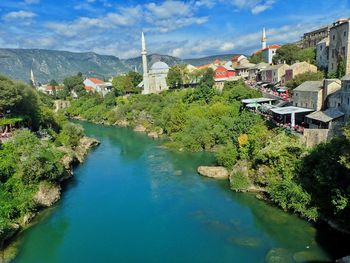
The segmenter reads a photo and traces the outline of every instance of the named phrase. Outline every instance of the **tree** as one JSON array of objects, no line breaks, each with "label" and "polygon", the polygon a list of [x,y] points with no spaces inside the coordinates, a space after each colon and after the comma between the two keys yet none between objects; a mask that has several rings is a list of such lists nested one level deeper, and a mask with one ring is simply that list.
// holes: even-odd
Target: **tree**
[{"label": "tree", "polygon": [[203,86],[213,87],[215,83],[214,78],[214,70],[212,68],[208,68],[204,73],[202,78],[201,79],[199,84]]},{"label": "tree", "polygon": [[346,71],[346,67],[344,59],[341,55],[338,62],[336,73],[337,77],[337,78],[341,78],[345,75]]},{"label": "tree", "polygon": [[182,75],[181,72],[181,68],[177,65],[174,66],[170,68],[166,79],[167,85],[171,88],[176,88],[182,85],[183,83]]},{"label": "tree", "polygon": [[134,90],[133,82],[132,81],[130,77],[126,75],[121,75],[113,78],[112,83],[113,87],[116,91],[117,96],[123,95],[124,94],[128,92],[133,92]]},{"label": "tree", "polygon": [[77,86],[84,86],[83,81],[83,80],[82,76],[78,75],[74,75],[76,76],[72,76],[65,78],[63,82],[66,89],[71,92]]},{"label": "tree", "polygon": [[316,63],[316,52],[315,48],[311,48],[303,49],[294,44],[287,44],[280,47],[282,48],[277,49],[276,54],[273,58],[273,62],[276,64],[285,62],[288,64],[292,64],[298,61],[305,61],[314,64]]},{"label": "tree", "polygon": [[316,71],[318,72],[306,72],[298,75],[293,79],[286,83],[286,86],[289,88],[287,89],[293,90],[304,82],[307,81],[315,81],[322,80],[324,77],[324,73],[320,71]]},{"label": "tree", "polygon": [[0,112],[5,112],[8,110],[13,110],[14,106],[18,104],[22,99],[22,97],[20,91],[13,81],[3,76],[0,76]]},{"label": "tree", "polygon": [[57,81],[53,79],[49,82],[49,84],[50,86],[55,87],[59,85]]},{"label": "tree", "polygon": [[262,52],[258,52],[260,53],[256,53],[251,56],[249,60],[252,63],[257,64],[264,61],[263,60]]},{"label": "tree", "polygon": [[142,82],[143,78],[141,74],[137,72],[131,71],[129,71],[127,75],[130,79],[133,85],[133,88],[136,89],[138,85]]}]

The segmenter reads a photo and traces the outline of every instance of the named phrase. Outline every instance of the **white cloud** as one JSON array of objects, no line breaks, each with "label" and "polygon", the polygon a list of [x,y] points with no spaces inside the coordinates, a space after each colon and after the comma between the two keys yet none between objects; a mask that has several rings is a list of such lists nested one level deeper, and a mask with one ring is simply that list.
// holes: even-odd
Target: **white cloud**
[{"label": "white cloud", "polygon": [[38,16],[35,13],[27,11],[21,10],[20,11],[16,11],[10,12],[6,14],[2,17],[4,20],[9,21],[19,19],[30,19],[36,17],[34,16]]},{"label": "white cloud", "polygon": [[227,51],[231,50],[236,46],[231,42],[225,42],[225,44],[224,42],[220,48],[221,51]]},{"label": "white cloud", "polygon": [[232,0],[232,2],[231,2],[236,8],[241,9],[249,9],[252,13],[253,14],[258,14],[272,8],[275,2],[275,0]]}]

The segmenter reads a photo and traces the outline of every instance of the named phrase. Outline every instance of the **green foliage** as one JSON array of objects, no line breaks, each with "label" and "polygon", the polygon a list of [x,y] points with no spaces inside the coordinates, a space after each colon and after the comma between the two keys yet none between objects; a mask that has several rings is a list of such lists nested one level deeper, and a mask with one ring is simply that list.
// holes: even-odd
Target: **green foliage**
[{"label": "green foliage", "polygon": [[249,59],[250,62],[256,64],[257,64],[264,61],[263,60],[262,52],[258,52],[260,53],[256,53],[252,55]]},{"label": "green foliage", "polygon": [[83,136],[84,135],[83,128],[80,126],[76,124],[71,123],[67,123],[63,126],[62,130],[57,139],[58,142],[65,146],[69,146],[73,148],[79,145],[80,140]]},{"label": "green foliage", "polygon": [[246,191],[252,184],[248,176],[247,176],[241,172],[237,172],[232,175],[232,179],[230,182],[230,186],[232,190],[237,191]]},{"label": "green foliage", "polygon": [[126,75],[121,75],[113,78],[112,83],[113,87],[116,91],[117,96],[122,95],[128,92],[129,93],[134,91],[134,86],[132,81],[130,77]]},{"label": "green foliage", "polygon": [[176,88],[180,86],[184,83],[182,76],[182,70],[180,65],[175,65],[170,68],[166,79],[167,85],[171,88]]},{"label": "green foliage", "polygon": [[315,81],[322,80],[324,77],[324,73],[320,71],[316,71],[318,72],[306,72],[298,75],[288,82],[287,81],[286,85],[290,90],[292,90],[294,89],[306,81]]},{"label": "green foliage", "polygon": [[341,55],[338,61],[337,66],[337,67],[336,71],[329,72],[328,74],[328,78],[338,78],[340,79],[345,76],[346,71],[346,67],[344,58]]},{"label": "green foliage", "polygon": [[0,112],[4,112],[8,110],[13,110],[16,105],[22,100],[22,98],[19,87],[14,82],[9,79],[5,77],[0,75]]},{"label": "green foliage", "polygon": [[273,58],[274,65],[275,64],[285,62],[288,64],[292,64],[298,61],[305,61],[315,65],[316,61],[316,53],[315,48],[311,48],[303,49],[294,44],[286,44],[281,47],[281,48],[277,49],[276,54]]},{"label": "green foliage", "polygon": [[55,148],[52,143],[40,140],[32,133],[27,130],[19,130],[14,135],[11,140],[1,145],[0,152],[0,223],[0,228],[5,226],[12,221],[26,214],[27,212],[35,210],[35,205],[33,201],[33,196],[37,189],[39,181],[47,181],[56,182],[63,176],[64,168],[60,161],[62,157],[62,153]]},{"label": "green foliage", "polygon": [[75,91],[79,97],[80,96],[85,95],[84,83],[82,82],[84,81],[81,72],[80,74],[78,73],[77,75],[68,77],[64,79],[63,84],[64,82],[65,89],[69,92]]},{"label": "green foliage", "polygon": [[215,83],[214,78],[214,70],[211,68],[207,68],[209,69],[206,69],[199,83],[202,86],[213,87]]},{"label": "green foliage", "polygon": [[233,144],[229,144],[219,149],[216,154],[216,157],[218,164],[227,168],[231,169],[237,161],[238,155],[237,146],[236,148]]},{"label": "green foliage", "polygon": [[131,80],[134,89],[137,89],[137,86],[142,82],[143,78],[141,74],[137,72],[131,71],[129,71],[127,75]]}]

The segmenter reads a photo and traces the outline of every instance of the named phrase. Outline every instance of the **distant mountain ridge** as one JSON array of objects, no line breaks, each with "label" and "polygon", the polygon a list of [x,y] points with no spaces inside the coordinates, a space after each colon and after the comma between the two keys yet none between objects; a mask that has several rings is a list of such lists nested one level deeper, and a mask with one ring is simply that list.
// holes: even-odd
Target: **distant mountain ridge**
[{"label": "distant mountain ridge", "polygon": [[[107,79],[121,73],[125,73],[136,68],[138,72],[142,73],[142,63],[141,56],[135,58],[125,59],[120,59],[117,57],[109,55],[101,55],[91,52],[85,52],[79,53],[64,51],[36,49],[16,49],[0,48],[0,74],[9,76],[14,79],[21,80],[25,82],[29,82],[31,68],[33,71],[37,82],[46,83],[53,79],[61,82],[65,77],[82,72],[84,76],[95,77],[102,79]],[[182,59],[172,56],[156,54],[152,54],[148,56],[148,63],[150,68],[156,61],[161,61],[166,63],[170,66],[177,64],[186,63],[196,66],[211,63],[216,59],[227,60],[236,54],[220,55],[191,59]]]}]

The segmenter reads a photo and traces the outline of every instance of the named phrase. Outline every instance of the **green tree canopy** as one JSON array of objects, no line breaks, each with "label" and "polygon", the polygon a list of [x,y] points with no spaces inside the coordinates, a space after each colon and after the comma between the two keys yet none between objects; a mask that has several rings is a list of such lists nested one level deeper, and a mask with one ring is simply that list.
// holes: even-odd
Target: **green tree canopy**
[{"label": "green tree canopy", "polygon": [[305,61],[310,63],[315,64],[316,60],[316,53],[315,48],[311,48],[303,49],[294,44],[286,44],[281,47],[281,48],[277,49],[276,54],[273,58],[273,62],[276,64],[285,62],[288,64],[292,64],[298,61]]},{"label": "green tree canopy", "polygon": [[324,73],[320,71],[316,71],[318,72],[308,72],[300,74],[295,77],[290,81],[286,83],[286,86],[291,90],[295,89],[297,87],[306,81],[315,81],[322,80],[324,77]]},{"label": "green tree canopy", "polygon": [[254,53],[249,59],[250,62],[256,64],[257,64],[264,61],[263,60],[262,52],[258,53]]},{"label": "green tree canopy", "polygon": [[171,88],[176,88],[182,85],[183,83],[183,81],[181,69],[179,66],[180,65],[175,65],[170,68],[166,79],[167,85]]},{"label": "green tree canopy", "polygon": [[124,94],[128,92],[132,92],[136,89],[134,89],[134,85],[131,78],[127,75],[121,75],[113,78],[112,83],[113,87],[116,91],[116,94],[119,96]]}]

